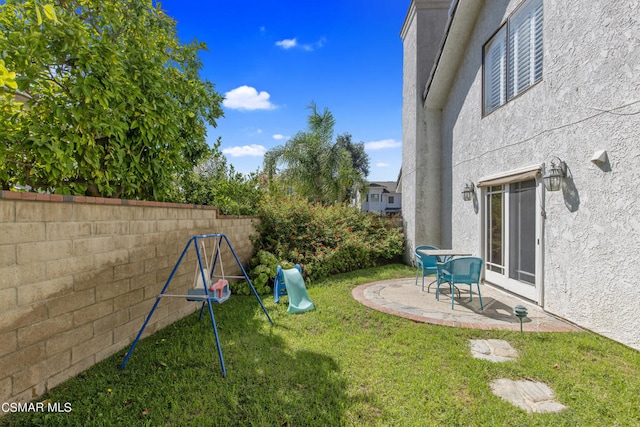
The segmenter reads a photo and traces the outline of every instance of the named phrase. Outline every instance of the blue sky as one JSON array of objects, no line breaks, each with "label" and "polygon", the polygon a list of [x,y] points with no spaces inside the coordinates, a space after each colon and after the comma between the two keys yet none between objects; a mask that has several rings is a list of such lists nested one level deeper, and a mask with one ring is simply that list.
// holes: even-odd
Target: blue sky
[{"label": "blue sky", "polygon": [[402,57],[402,43],[399,34],[410,0],[330,0],[318,1],[264,0],[223,1],[167,0],[162,2],[162,8],[177,21],[178,35],[183,42],[195,39],[207,43],[208,51],[200,53],[203,64],[202,76],[216,85],[216,89],[225,96],[224,117],[219,119],[217,127],[209,129],[208,140],[211,144],[220,136],[224,153],[237,170],[246,174],[262,167],[263,153],[273,147],[286,143],[287,138],[306,128],[309,111],[306,107],[313,101],[320,109],[329,108],[336,120],[335,134],[351,133],[353,142],[364,142],[370,161],[370,180],[395,181],[401,165]]}]

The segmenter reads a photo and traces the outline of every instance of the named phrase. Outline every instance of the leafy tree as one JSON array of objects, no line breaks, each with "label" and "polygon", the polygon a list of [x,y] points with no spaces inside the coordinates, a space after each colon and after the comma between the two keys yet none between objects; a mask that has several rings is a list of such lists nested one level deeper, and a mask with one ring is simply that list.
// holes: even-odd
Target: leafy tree
[{"label": "leafy tree", "polygon": [[365,147],[364,142],[360,142],[356,143],[352,142],[352,135],[348,133],[336,136],[336,144],[346,149],[350,153],[352,161],[353,168],[365,178],[370,174],[369,164],[370,160],[368,155],[365,151]]},{"label": "leafy tree", "polygon": [[352,135],[348,133],[336,136],[336,145],[343,148],[349,152],[351,159],[353,168],[357,173],[353,183],[347,188],[346,201],[350,200],[354,197],[356,192],[363,188],[366,184],[365,180],[369,173],[369,157],[365,150],[364,142],[360,142],[356,143],[352,142]]},{"label": "leafy tree", "polygon": [[313,102],[309,107],[311,113],[308,118],[308,130],[299,132],[284,145],[275,147],[267,152],[264,159],[264,167],[270,180],[276,180],[281,185],[292,190],[297,194],[318,203],[327,203],[344,201],[348,190],[357,180],[361,179],[360,173],[354,169],[349,151],[344,147],[332,141],[334,130],[335,120],[331,112],[326,107],[321,115]]},{"label": "leafy tree", "polygon": [[216,126],[216,118],[222,117],[221,96],[210,82],[201,80],[198,73],[202,66],[198,54],[207,47],[202,43],[180,44],[176,34],[175,21],[149,0],[62,0],[42,6],[31,0],[8,0],[0,5],[0,54],[6,68],[14,72],[18,90],[31,97],[25,106],[18,106],[7,96],[0,97],[0,178],[0,184],[5,190],[17,185],[27,185],[37,190],[52,189],[58,193],[166,200],[175,178],[190,172],[201,157],[210,151],[205,139],[207,125]]},{"label": "leafy tree", "polygon": [[4,61],[0,59],[0,88],[4,88],[5,84],[9,89],[17,89],[17,84],[15,81],[15,72],[10,71],[6,69]]},{"label": "leafy tree", "polygon": [[264,193],[262,176],[256,173],[245,175],[236,171],[233,165],[229,165],[226,158],[219,149],[220,143],[220,138],[209,153],[194,167],[192,172],[183,176],[171,199],[178,202],[196,204],[217,206],[222,214],[233,215],[254,215]]}]

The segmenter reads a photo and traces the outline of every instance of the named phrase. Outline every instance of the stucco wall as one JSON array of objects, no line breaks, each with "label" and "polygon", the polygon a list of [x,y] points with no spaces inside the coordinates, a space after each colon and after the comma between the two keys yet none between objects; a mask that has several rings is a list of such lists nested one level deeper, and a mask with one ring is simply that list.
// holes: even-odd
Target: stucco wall
[{"label": "stucco wall", "polygon": [[[402,210],[405,221],[404,234],[407,242],[405,256],[407,262],[413,262],[413,251],[416,246],[424,244],[440,245],[440,211],[437,203],[433,203],[441,196],[440,177],[440,145],[425,146],[427,132],[439,132],[439,129],[427,129],[425,125],[425,112],[423,108],[423,93],[425,85],[436,58],[447,20],[450,0],[413,0],[411,4],[401,32],[403,43],[403,105],[402,194]],[[436,223],[426,222],[417,220],[424,215],[428,215],[437,219]]]},{"label": "stucco wall", "polygon": [[[219,217],[215,208],[163,203],[5,192],[0,191],[0,402],[30,400],[129,345],[139,330],[190,237],[207,233],[225,233],[241,261],[246,264],[254,251],[249,236],[255,232],[252,217]],[[199,305],[180,298],[165,298],[160,303],[145,331],[147,335],[191,313]],[[190,255],[182,264],[167,293],[184,294],[193,283],[196,259],[192,246]],[[222,251],[226,275],[236,275],[241,272],[230,253]]]},{"label": "stucco wall", "polygon": [[405,221],[404,232],[407,243],[405,258],[409,263],[412,259],[411,255],[415,246],[416,208],[416,166],[417,140],[416,135],[418,123],[416,113],[419,112],[417,78],[417,45],[416,34],[415,11],[410,9],[402,34],[403,42],[403,100],[402,123],[402,186],[404,196],[402,200],[403,217]]},{"label": "stucco wall", "polygon": [[[482,114],[482,46],[520,2],[495,0],[485,3],[443,112],[443,163],[451,172],[443,184],[450,194],[451,221],[448,231],[452,245],[480,253],[480,214],[473,204],[462,200],[460,190],[466,181],[536,163],[548,162],[555,155],[568,163],[569,175],[562,192],[545,194],[543,204],[547,215],[544,224],[544,297],[541,303],[547,311],[640,350],[640,319],[635,314],[640,298],[638,255],[640,251],[640,150],[638,143],[640,127],[640,3],[627,0],[602,0],[590,2],[587,8],[583,1],[544,2],[544,60],[542,81],[484,118]],[[608,150],[609,163],[600,168],[589,161],[596,150]]]}]

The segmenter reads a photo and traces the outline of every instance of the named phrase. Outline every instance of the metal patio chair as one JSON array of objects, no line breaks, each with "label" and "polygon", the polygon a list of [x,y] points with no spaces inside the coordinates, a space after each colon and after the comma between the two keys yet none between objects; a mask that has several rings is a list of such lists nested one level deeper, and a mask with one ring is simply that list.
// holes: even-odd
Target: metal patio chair
[{"label": "metal patio chair", "polygon": [[481,310],[483,310],[483,304],[479,284],[482,268],[484,262],[482,258],[476,257],[460,257],[451,259],[443,263],[438,263],[436,298],[439,300],[440,285],[448,282],[451,286],[451,299],[452,309],[454,309],[454,288],[459,285],[469,285],[470,289],[470,302],[473,294],[472,287],[476,283]]}]

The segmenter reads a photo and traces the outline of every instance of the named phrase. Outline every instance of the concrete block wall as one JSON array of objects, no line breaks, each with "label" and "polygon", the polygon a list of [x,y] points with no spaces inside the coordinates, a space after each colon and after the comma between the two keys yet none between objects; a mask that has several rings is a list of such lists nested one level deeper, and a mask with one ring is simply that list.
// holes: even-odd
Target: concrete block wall
[{"label": "concrete block wall", "polygon": [[[254,250],[249,237],[255,232],[252,217],[220,217],[215,207],[0,191],[0,402],[29,401],[127,346],[132,342],[191,236],[208,233],[225,233],[242,263],[246,266]],[[180,298],[164,298],[145,331],[145,336],[193,312],[200,306]],[[168,293],[185,294],[193,284],[197,260],[192,246],[172,282]],[[223,247],[225,275],[237,275],[241,272],[230,252]]]}]

